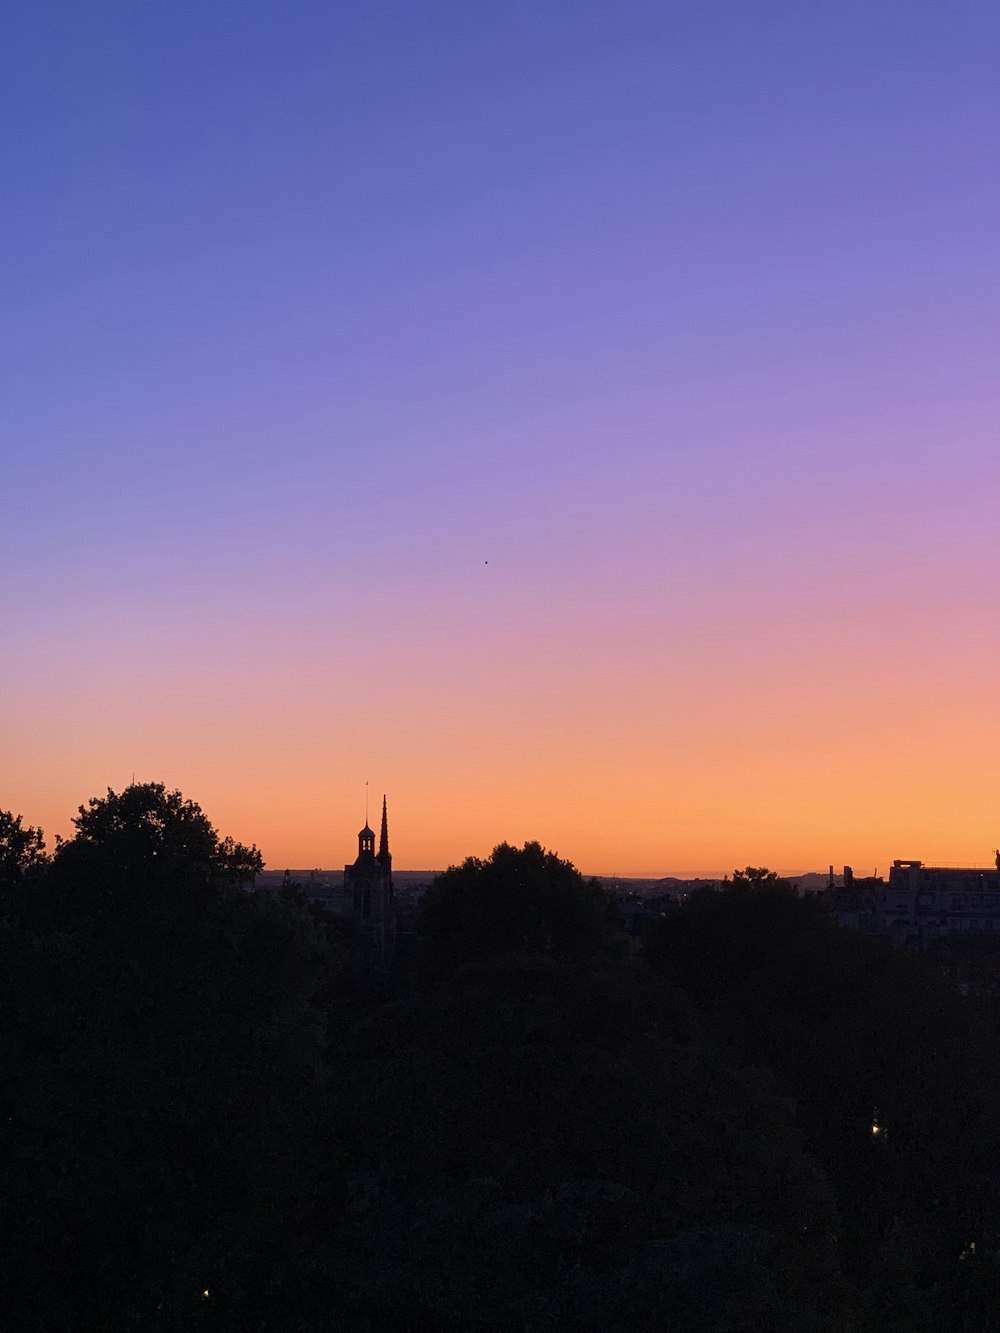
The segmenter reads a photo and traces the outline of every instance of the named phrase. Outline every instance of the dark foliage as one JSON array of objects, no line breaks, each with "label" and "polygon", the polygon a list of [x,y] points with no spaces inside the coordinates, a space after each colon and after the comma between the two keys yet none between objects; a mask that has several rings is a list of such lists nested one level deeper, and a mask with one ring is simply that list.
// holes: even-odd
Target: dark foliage
[{"label": "dark foliage", "polygon": [[[355,1030],[341,1057],[351,1072],[336,1118],[350,1152],[351,1209],[337,1242],[346,1259],[345,1307],[378,1327],[543,1328],[727,1327],[826,1328],[816,1304],[841,1297],[832,1246],[833,1210],[825,1181],[804,1153],[789,1102],[775,1094],[765,1074],[734,1069],[720,1051],[690,1041],[692,1017],[683,1001],[630,968],[511,954],[460,968],[446,985],[404,995]],[[710,1292],[700,1280],[713,1270],[720,1281]],[[756,1275],[748,1286],[736,1278],[751,1271]],[[392,1322],[401,1309],[411,1323]]]},{"label": "dark foliage", "polygon": [[24,878],[36,874],[47,862],[42,829],[24,825],[21,817],[0,809],[0,893],[9,892],[19,885]]},{"label": "dark foliage", "polygon": [[359,976],[367,951],[293,896],[256,895],[238,887],[260,859],[256,852],[219,839],[198,807],[157,785],[126,789],[81,809],[75,838],[61,845],[45,879],[16,896],[0,929],[0,1039],[7,1103],[0,1222],[6,1239],[4,1308],[24,1327],[72,1329],[190,1326],[206,1314],[201,1292],[229,1288],[233,1311],[267,1303],[285,1281],[273,1239],[318,1191],[343,1189],[331,1167],[319,1120],[328,1076],[328,1020],[341,975]]},{"label": "dark foliage", "polygon": [[459,959],[495,955],[510,951],[532,951],[555,957],[594,955],[611,950],[621,943],[619,918],[615,901],[595,880],[586,880],[572,864],[545,850],[538,842],[528,842],[520,850],[506,843],[498,845],[486,861],[471,857],[439,876],[421,900],[416,927],[426,943],[433,946],[436,964],[447,954]]},{"label": "dark foliage", "polygon": [[950,1304],[959,1275],[969,1273],[971,1254],[996,1253],[1000,1086],[997,1072],[995,1030],[986,1009],[962,997],[930,959],[901,953],[835,925],[819,897],[800,898],[774,875],[761,879],[747,871],[721,892],[699,892],[656,924],[647,939],[648,962],[689,996],[710,1035],[740,1064],[768,1068],[795,1102],[805,1145],[835,1188],[841,1222],[837,1244],[841,1262],[864,1294],[877,1328],[951,1328]]},{"label": "dark foliage", "polygon": [[316,911],[290,884],[277,896],[248,892],[258,853],[220,838],[197,806],[153,783],[90,802],[50,863],[37,836],[12,816],[0,817],[4,915],[0,923],[0,1058],[6,1071],[1,1206],[4,1327],[29,1330],[319,1330],[675,1329],[701,1333],[994,1329],[1000,1291],[996,1175],[1000,1095],[993,995],[961,995],[943,964],[901,955],[836,928],[819,898],[802,899],[770,872],[748,867],[718,892],[700,892],[653,924],[640,954],[624,949],[613,902],[566,863],[532,842],[447,871],[423,900],[420,942],[407,967],[385,975],[355,924]]}]

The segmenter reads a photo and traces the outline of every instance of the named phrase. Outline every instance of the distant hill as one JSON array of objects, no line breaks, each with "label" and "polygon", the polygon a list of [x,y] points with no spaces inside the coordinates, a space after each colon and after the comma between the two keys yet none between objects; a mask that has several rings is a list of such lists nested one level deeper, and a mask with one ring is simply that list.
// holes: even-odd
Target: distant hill
[{"label": "distant hill", "polygon": [[[313,884],[318,886],[343,884],[344,871],[342,867],[337,869],[291,869],[287,872],[293,882],[307,889]],[[393,879],[397,886],[407,888],[431,883],[436,876],[443,872],[436,870],[397,870],[393,869]],[[276,890],[280,888],[284,880],[286,870],[265,870],[257,875],[255,885],[257,889]]]},{"label": "distant hill", "polygon": [[[659,877],[596,876],[602,886],[621,897],[632,895],[647,898],[669,897],[676,898],[702,887],[716,888],[722,881],[718,878],[699,878],[685,879],[671,876]],[[305,890],[338,887],[343,883],[343,869],[316,869],[292,869],[288,872],[292,880]],[[440,874],[441,870],[394,870],[392,879],[404,898],[414,898]],[[803,893],[817,892],[826,888],[829,881],[828,872],[808,872],[803,874],[786,876]],[[257,877],[255,887],[267,891],[276,891],[281,887],[286,872],[282,870],[264,870]],[[835,876],[835,885],[842,886],[842,876]]]},{"label": "distant hill", "polygon": [[[689,879],[668,876],[659,878],[598,877],[603,886],[620,896],[633,895],[647,898],[666,897],[679,897],[700,888],[718,888],[723,881],[718,878],[693,878]],[[807,872],[800,875],[789,875],[783,876],[803,894],[818,892],[827,888],[829,884],[829,872]],[[842,876],[834,876],[834,884],[839,887],[843,885]]]},{"label": "distant hill", "polygon": [[598,879],[604,888],[621,897],[633,895],[645,898],[679,897],[701,887],[717,887],[720,881],[716,879],[699,878],[688,880],[675,877],[648,878],[614,877],[599,877]]},{"label": "distant hill", "polygon": [[[829,887],[830,879],[828,870],[824,872],[808,872],[804,874],[785,876],[789,881],[797,885],[801,893],[809,893],[822,891]],[[843,875],[834,875],[834,887],[843,887]]]}]

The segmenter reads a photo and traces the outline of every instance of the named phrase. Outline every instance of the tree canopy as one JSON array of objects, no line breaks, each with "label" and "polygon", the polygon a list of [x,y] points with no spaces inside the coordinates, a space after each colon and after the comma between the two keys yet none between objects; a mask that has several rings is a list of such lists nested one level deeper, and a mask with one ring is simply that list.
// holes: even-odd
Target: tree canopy
[{"label": "tree canopy", "polygon": [[229,838],[221,838],[199,806],[176,791],[168,791],[162,783],[132,784],[118,794],[109,788],[105,797],[95,797],[79,809],[74,821],[76,837],[59,845],[56,859],[82,857],[92,867],[100,865],[105,873],[123,881],[136,874],[146,878],[200,877],[205,884],[237,887],[251,882],[264,864],[256,847],[247,847]]},{"label": "tree canopy", "polygon": [[594,880],[586,880],[572,863],[543,848],[539,842],[532,840],[519,849],[505,842],[497,845],[486,860],[471,857],[437,877],[421,901],[417,926],[425,940],[471,956],[517,951],[538,952],[553,956],[583,955],[607,949],[618,938],[620,923],[614,899]]},{"label": "tree canopy", "polygon": [[219,835],[197,805],[155,783],[92,799],[49,862],[39,833],[14,816],[0,817],[0,846],[10,850],[0,926],[0,1064],[4,1069],[1,1307],[11,1328],[180,1330],[505,1330],[675,1328],[701,1333],[993,1332],[1000,1284],[995,1161],[1000,1154],[1000,1084],[995,1001],[961,994],[933,959],[905,956],[836,926],[821,897],[805,897],[761,866],[738,871],[722,886],[661,907],[638,950],[623,948],[614,904],[597,884],[536,842],[499,846],[442,874],[424,897],[414,964],[386,974],[353,922],[326,916],[288,886],[278,894],[247,891],[260,854]]},{"label": "tree canopy", "polygon": [[0,891],[12,888],[27,874],[35,872],[47,862],[43,830],[24,824],[22,816],[0,809]]},{"label": "tree canopy", "polygon": [[212,1311],[201,1307],[201,1291],[227,1288],[232,1326],[251,1327],[284,1280],[269,1228],[290,1225],[285,1214],[321,1191],[330,1171],[320,1132],[331,1011],[365,985],[365,943],[328,922],[296,894],[247,893],[243,887],[261,865],[259,853],[218,834],[197,804],[153,782],[95,799],[79,809],[74,837],[61,844],[46,872],[11,898],[0,928],[0,1051],[10,1112],[4,1119],[5,1190],[0,1195],[0,1224],[7,1239],[4,1309],[27,1328],[196,1328]]}]

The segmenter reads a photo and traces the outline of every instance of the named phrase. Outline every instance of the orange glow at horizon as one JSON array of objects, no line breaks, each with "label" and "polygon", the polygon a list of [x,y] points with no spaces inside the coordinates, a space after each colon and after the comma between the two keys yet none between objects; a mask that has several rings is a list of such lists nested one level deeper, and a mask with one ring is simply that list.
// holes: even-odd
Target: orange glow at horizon
[{"label": "orange glow at horizon", "polygon": [[208,638],[192,664],[148,644],[109,669],[105,650],[79,654],[75,695],[59,704],[43,676],[23,691],[12,738],[19,757],[19,814],[64,837],[77,804],[131,779],[163,781],[198,802],[220,832],[259,845],[270,869],[336,868],[354,857],[367,777],[376,803],[387,792],[392,852],[398,869],[440,869],[505,841],[538,840],[588,873],[629,876],[720,875],[750,863],[792,874],[849,863],[865,874],[899,856],[940,863],[989,862],[998,838],[993,743],[1000,721],[989,626],[965,624],[961,654],[948,634],[931,636],[903,614],[881,637],[857,614],[841,644],[829,645],[825,622],[802,615],[790,624],[747,617],[681,637],[645,628],[620,641],[621,625],[604,639],[591,625],[501,623],[491,634],[485,613],[461,641],[455,630],[475,612],[460,604],[451,624],[412,634],[406,660],[339,668],[336,645],[305,644],[300,655],[251,652],[233,665]]}]

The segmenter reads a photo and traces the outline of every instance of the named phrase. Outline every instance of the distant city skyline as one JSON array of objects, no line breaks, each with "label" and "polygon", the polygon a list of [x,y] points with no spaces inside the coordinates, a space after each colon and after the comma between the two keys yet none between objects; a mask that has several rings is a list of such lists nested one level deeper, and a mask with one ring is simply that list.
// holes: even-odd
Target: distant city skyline
[{"label": "distant city skyline", "polygon": [[[686,870],[668,869],[628,870],[597,868],[579,863],[569,854],[539,838],[529,834],[523,839],[497,836],[488,844],[438,862],[403,861],[392,870],[394,875],[408,877],[424,873],[437,874],[471,856],[485,858],[500,841],[519,845],[525,841],[540,841],[546,848],[572,861],[582,873],[608,879],[660,880],[673,878],[678,880],[721,879],[755,862],[753,857],[734,860],[715,869]],[[323,849],[327,860],[300,861],[265,858],[265,870],[269,878],[286,873],[301,874],[321,873],[339,881],[343,875],[343,865],[338,858],[354,847],[361,832],[370,830],[370,811],[362,811],[361,828],[341,839],[332,836],[330,846]],[[832,864],[835,880],[840,883],[847,863],[834,859],[825,866],[821,864],[790,866],[782,865],[773,857],[757,857],[757,862],[793,880],[816,876],[827,876]],[[998,852],[994,848],[992,853],[939,860],[937,864],[958,869],[995,869]],[[875,862],[872,866],[852,866],[858,875],[887,875],[894,861],[901,859],[891,855]],[[415,845],[423,846],[443,843],[432,833],[430,837],[418,838]],[[67,818],[56,832],[60,837],[72,834],[71,819]],[[222,836],[232,835],[232,829],[219,825],[218,830]],[[257,841],[251,831],[242,835],[248,843]],[[54,842],[51,831],[47,830],[50,851]],[[197,799],[184,791],[185,798]],[[211,811],[204,811],[214,821]]]},{"label": "distant city skyline", "polygon": [[865,875],[904,855],[943,865],[988,859],[1000,838],[997,771],[1000,440],[996,356],[1000,306],[1000,26],[987,0],[892,0],[819,6],[688,0],[676,4],[418,5],[87,6],[43,0],[6,15],[0,54],[0,138],[5,186],[0,439],[6,507],[0,531],[0,805],[64,837],[79,803],[132,780],[161,781],[199,803],[220,832],[259,844],[269,867],[344,863],[362,818],[364,781],[389,794],[398,864],[433,868],[535,838],[589,874],[696,877],[761,863],[790,875],[846,862]]}]

